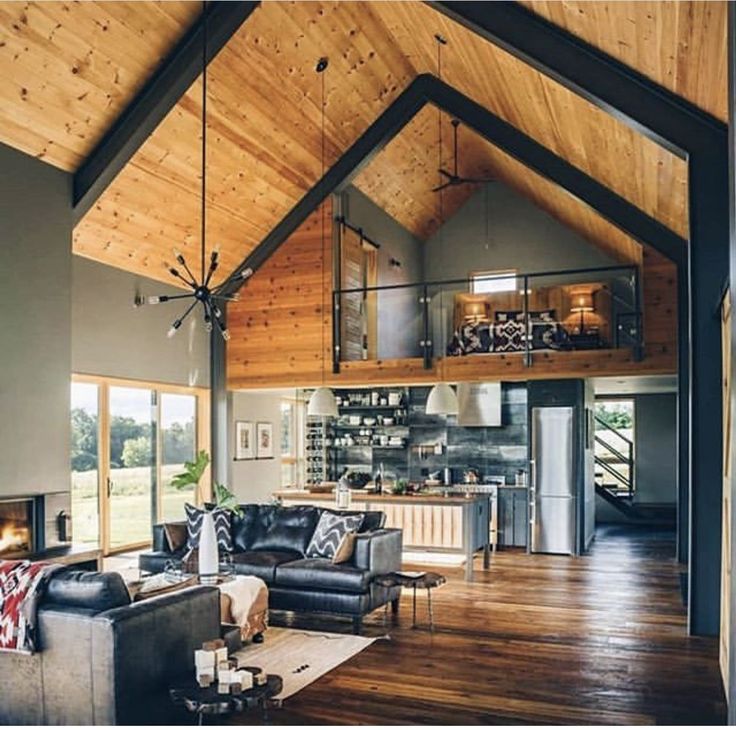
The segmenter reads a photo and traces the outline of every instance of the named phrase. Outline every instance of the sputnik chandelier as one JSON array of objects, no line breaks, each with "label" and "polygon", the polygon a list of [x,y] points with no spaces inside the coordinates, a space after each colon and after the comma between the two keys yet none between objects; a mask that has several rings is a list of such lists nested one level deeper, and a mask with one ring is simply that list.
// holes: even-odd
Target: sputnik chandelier
[{"label": "sputnik chandelier", "polygon": [[203,6],[202,81],[201,190],[201,267],[199,279],[192,272],[183,254],[174,248],[175,261],[181,269],[167,264],[168,271],[177,281],[185,284],[192,291],[184,294],[150,296],[144,299],[142,303],[157,304],[179,300],[193,300],[189,306],[172,324],[167,334],[170,338],[174,336],[188,316],[198,305],[202,306],[205,329],[210,333],[215,326],[225,340],[229,340],[230,336],[225,324],[221,307],[225,302],[238,300],[238,293],[229,293],[229,287],[236,282],[246,280],[254,271],[249,268],[238,271],[216,286],[210,285],[219,263],[219,250],[215,247],[211,253],[208,267],[206,263],[206,149],[207,123],[207,2]]}]

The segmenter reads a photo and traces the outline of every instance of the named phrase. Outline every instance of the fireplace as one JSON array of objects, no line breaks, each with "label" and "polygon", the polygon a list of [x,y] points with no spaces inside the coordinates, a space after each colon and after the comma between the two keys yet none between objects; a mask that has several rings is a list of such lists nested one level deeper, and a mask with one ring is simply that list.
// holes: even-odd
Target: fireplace
[{"label": "fireplace", "polygon": [[44,541],[43,512],[43,497],[32,496],[20,498],[0,499],[0,559],[23,557],[29,556],[43,548]]}]

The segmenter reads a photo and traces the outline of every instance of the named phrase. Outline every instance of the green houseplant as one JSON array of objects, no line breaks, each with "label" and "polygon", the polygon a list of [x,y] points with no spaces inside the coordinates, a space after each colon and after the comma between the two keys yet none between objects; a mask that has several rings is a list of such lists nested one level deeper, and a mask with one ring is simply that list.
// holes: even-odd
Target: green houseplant
[{"label": "green houseplant", "polygon": [[[171,478],[171,486],[179,490],[188,489],[194,486],[195,492],[195,500],[199,503],[205,501],[200,482],[210,462],[210,458],[206,450],[200,450],[193,461],[185,461],[184,466],[184,471]],[[228,510],[236,514],[241,514],[236,497],[232,491],[224,485],[219,483],[213,483],[213,496],[215,504],[219,508]]]}]

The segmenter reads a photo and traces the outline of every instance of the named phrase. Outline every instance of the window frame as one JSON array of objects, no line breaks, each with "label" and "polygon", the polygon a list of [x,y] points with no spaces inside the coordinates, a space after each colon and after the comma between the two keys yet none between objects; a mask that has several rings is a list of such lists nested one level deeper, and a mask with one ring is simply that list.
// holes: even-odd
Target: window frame
[{"label": "window frame", "polygon": [[[490,295],[517,292],[519,287],[519,281],[518,270],[514,269],[500,269],[498,270],[482,270],[470,272],[469,279],[469,288],[471,294],[480,295]],[[506,288],[500,288],[488,290],[477,290],[476,285],[479,281],[487,283],[495,281],[499,282],[512,281],[513,285]]]}]

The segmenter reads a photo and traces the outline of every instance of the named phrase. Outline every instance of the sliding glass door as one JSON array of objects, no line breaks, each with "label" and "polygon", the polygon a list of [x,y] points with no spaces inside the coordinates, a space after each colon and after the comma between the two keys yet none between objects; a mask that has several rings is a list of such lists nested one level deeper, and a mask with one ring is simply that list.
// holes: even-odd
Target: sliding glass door
[{"label": "sliding glass door", "polygon": [[184,503],[196,501],[194,489],[176,490],[171,484],[172,477],[181,471],[185,461],[191,460],[199,449],[209,450],[209,400],[207,390],[86,376],[75,376],[72,386],[72,527],[74,542],[100,545],[106,554],[144,546],[150,542],[152,524],[158,521],[184,519]]},{"label": "sliding glass door", "polygon": [[109,390],[109,471],[107,481],[109,529],[109,550],[114,551],[150,540],[151,527],[155,513],[153,499],[156,473],[155,432],[156,391],[142,388],[113,386]]}]

